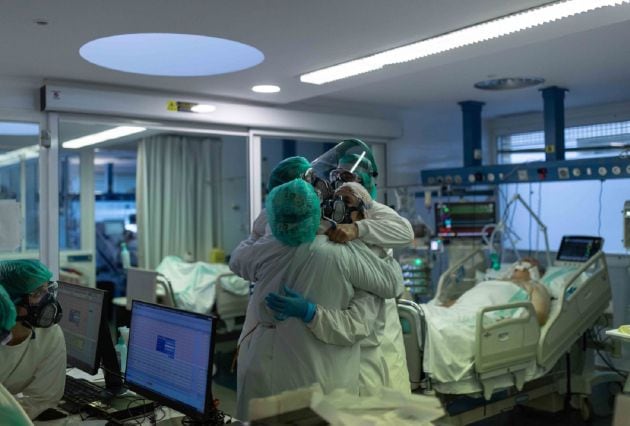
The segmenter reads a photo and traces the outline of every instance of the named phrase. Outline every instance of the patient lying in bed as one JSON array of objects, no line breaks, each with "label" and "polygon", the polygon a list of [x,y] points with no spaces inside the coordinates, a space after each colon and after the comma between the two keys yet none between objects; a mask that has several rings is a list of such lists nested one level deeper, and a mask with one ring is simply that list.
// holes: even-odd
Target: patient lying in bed
[{"label": "patient lying in bed", "polygon": [[472,307],[477,310],[483,307],[528,300],[532,302],[540,326],[544,325],[548,319],[551,303],[551,298],[547,288],[538,281],[541,275],[538,262],[531,258],[525,258],[512,265],[506,277],[502,279],[486,281],[479,283],[454,300],[447,300],[440,306],[449,307],[455,305],[459,308]]},{"label": "patient lying in bed", "polygon": [[[482,308],[518,302],[531,301],[534,307],[539,324],[544,324],[548,318],[551,304],[548,290],[536,280],[540,274],[537,267],[531,259],[530,262],[521,261],[512,265],[508,275],[499,279],[483,281],[461,294],[456,300],[441,302],[435,300],[422,306],[426,327],[425,344],[423,350],[423,369],[433,379],[441,384],[456,382],[470,377],[474,370],[475,339],[477,314]],[[488,312],[484,317],[484,321],[499,321],[520,316],[525,313],[522,307],[513,309],[504,309]],[[471,385],[471,393],[476,386]]]}]

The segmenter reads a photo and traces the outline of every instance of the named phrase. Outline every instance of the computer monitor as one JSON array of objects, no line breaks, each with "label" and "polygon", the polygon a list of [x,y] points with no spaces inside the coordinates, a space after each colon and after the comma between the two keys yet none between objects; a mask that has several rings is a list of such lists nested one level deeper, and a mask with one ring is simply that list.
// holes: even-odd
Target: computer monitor
[{"label": "computer monitor", "polygon": [[127,269],[126,294],[126,306],[127,310],[131,309],[133,299],[151,303],[155,303],[157,299],[156,291],[157,289],[157,279],[158,273],[155,271],[131,267]]},{"label": "computer monitor", "polygon": [[106,236],[115,239],[122,239],[125,229],[125,224],[124,220],[103,220],[103,231]]},{"label": "computer monitor", "polygon": [[208,418],[215,411],[211,389],[214,342],[216,325],[214,317],[135,300],[132,305],[130,330],[125,377],[127,387],[137,393],[181,412],[195,419],[202,420]]},{"label": "computer monitor", "polygon": [[59,282],[58,293],[58,301],[62,307],[64,313],[59,323],[62,329],[66,344],[67,360],[68,366],[78,368],[92,375],[96,374],[102,363],[105,379],[105,386],[107,390],[113,393],[118,391],[122,386],[122,380],[120,376],[120,366],[116,356],[111,335],[107,323],[104,306],[106,298],[106,292],[99,289],[63,282]]},{"label": "computer monitor", "polygon": [[585,262],[603,248],[603,238],[590,236],[563,236],[557,256],[556,260],[560,262]]}]

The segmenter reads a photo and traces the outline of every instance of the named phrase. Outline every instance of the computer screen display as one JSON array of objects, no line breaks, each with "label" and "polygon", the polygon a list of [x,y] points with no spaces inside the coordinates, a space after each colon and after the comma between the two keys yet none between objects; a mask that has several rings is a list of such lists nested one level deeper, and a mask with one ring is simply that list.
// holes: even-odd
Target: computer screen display
[{"label": "computer screen display", "polygon": [[600,250],[602,249],[603,243],[603,239],[600,237],[584,236],[563,236],[557,256],[557,261],[574,262],[585,262]]},{"label": "computer screen display", "polygon": [[118,238],[122,238],[125,230],[125,225],[124,220],[103,220],[104,233],[106,236]]},{"label": "computer screen display", "polygon": [[63,282],[59,282],[58,295],[58,300],[63,310],[63,315],[59,323],[63,331],[66,344],[67,360],[69,366],[78,368],[91,374],[96,374],[100,363],[99,348],[99,333],[102,317],[105,291],[97,289]]},{"label": "computer screen display", "polygon": [[125,377],[127,386],[137,393],[162,403],[190,416],[199,417],[207,415],[212,405],[211,381],[214,344],[215,323],[213,317],[135,300],[132,306],[130,332]]},{"label": "computer screen display", "polygon": [[441,238],[455,238],[478,237],[484,236],[482,231],[485,225],[496,224],[496,204],[493,202],[444,202],[435,204],[435,215],[437,235]]}]

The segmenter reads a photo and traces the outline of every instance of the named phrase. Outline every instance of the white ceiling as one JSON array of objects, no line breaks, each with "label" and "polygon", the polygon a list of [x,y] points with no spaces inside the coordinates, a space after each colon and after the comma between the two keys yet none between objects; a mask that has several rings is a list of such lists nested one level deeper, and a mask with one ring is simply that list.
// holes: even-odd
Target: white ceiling
[{"label": "white ceiling", "polygon": [[[570,88],[566,103],[569,107],[630,99],[630,5],[604,9],[488,42],[322,86],[299,83],[298,76],[302,73],[442,33],[547,2],[543,0],[241,0],[218,1],[198,0],[100,0],[19,1],[1,0],[0,5],[0,78],[51,79],[111,84],[182,93],[223,97],[302,108],[365,111],[456,107],[455,102],[472,99],[486,102],[485,114],[491,116],[541,109],[542,101],[536,88],[496,93],[480,91],[472,87],[474,82],[490,77],[535,76],[546,78],[547,84]],[[236,40],[259,48],[267,56],[263,63],[251,69],[227,75],[187,78],[168,78],[133,75],[100,68],[83,60],[78,53],[80,46],[93,39],[111,35],[135,32],[164,32],[202,34]],[[251,92],[250,86],[264,83],[279,84],[283,89],[280,94],[264,95]],[[48,19],[49,25],[37,26],[35,19]]]}]

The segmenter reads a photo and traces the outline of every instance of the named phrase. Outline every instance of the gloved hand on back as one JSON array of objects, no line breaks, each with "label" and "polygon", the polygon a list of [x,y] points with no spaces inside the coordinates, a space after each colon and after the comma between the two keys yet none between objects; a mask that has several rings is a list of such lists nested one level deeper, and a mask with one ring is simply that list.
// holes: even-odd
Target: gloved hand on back
[{"label": "gloved hand on back", "polygon": [[310,322],[314,317],[316,310],[316,305],[304,298],[301,294],[290,289],[285,284],[283,288],[286,296],[282,296],[271,291],[265,298],[267,306],[277,314],[275,319],[283,320],[289,317],[294,317],[302,319],[306,323]]}]

